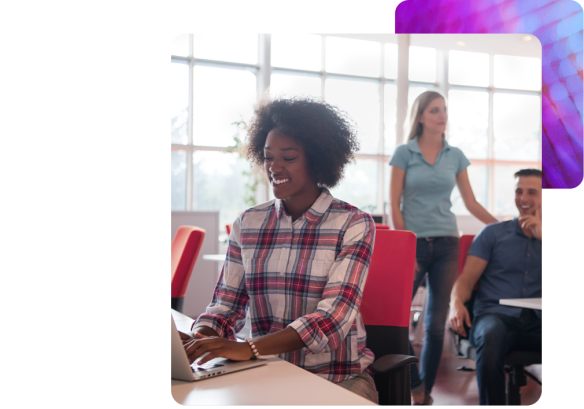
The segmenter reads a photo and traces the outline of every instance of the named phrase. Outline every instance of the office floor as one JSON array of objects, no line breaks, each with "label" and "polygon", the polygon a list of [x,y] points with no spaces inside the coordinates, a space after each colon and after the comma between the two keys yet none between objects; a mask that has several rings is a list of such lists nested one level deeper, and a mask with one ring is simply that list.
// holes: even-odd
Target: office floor
[{"label": "office floor", "polygon": [[[474,362],[469,360],[460,359],[455,356],[452,337],[447,329],[446,333],[442,358],[434,387],[432,392],[432,396],[434,400],[434,405],[479,405],[479,400],[475,372],[457,371],[457,368],[463,366],[475,368]],[[531,405],[538,401],[541,395],[542,387],[528,377],[527,380],[527,385],[521,388],[521,399],[522,405]],[[526,369],[540,380],[542,379],[542,365],[534,365]],[[422,345],[414,345],[415,354],[419,357],[421,352]]]}]

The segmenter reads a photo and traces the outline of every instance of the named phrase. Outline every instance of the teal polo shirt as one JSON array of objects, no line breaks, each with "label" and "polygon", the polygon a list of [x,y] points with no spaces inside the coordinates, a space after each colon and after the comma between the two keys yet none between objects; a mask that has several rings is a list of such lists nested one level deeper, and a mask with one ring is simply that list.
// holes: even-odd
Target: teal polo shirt
[{"label": "teal polo shirt", "polygon": [[455,216],[451,211],[452,204],[450,200],[451,193],[456,183],[456,175],[467,168],[471,164],[461,150],[451,146],[443,138],[443,146],[433,166],[428,163],[423,156],[418,145],[417,137],[404,144],[397,147],[389,164],[404,170],[405,176],[401,204],[401,209],[404,221],[405,229],[414,232],[419,238],[426,237],[448,236],[459,237]]}]

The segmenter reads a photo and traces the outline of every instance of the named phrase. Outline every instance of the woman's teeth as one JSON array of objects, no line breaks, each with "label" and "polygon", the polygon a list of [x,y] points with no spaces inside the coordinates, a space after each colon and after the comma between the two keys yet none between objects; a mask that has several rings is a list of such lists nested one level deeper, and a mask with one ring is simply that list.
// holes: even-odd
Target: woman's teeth
[{"label": "woman's teeth", "polygon": [[273,179],[273,183],[276,184],[280,184],[285,183],[289,181],[289,179],[283,179],[279,180]]}]

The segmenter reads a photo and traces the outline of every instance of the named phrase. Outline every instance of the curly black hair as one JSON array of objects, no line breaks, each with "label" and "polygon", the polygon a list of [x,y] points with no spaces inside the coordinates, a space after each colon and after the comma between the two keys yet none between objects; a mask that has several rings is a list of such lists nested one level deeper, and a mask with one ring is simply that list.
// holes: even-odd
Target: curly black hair
[{"label": "curly black hair", "polygon": [[308,164],[308,170],[313,179],[319,186],[334,187],[342,179],[345,166],[350,162],[354,161],[354,154],[359,148],[359,143],[353,123],[346,113],[327,103],[311,97],[275,98],[264,97],[255,105],[254,116],[248,129],[248,137],[245,157],[255,165],[263,166],[264,158],[264,146],[268,133],[274,129],[293,138],[297,142],[303,146]]}]

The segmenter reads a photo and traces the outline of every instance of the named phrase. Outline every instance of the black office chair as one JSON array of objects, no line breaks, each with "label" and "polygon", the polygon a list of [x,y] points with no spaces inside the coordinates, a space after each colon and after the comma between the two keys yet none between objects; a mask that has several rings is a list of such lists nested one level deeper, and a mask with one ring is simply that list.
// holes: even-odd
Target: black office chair
[{"label": "black office chair", "polygon": [[[521,405],[521,395],[520,388],[526,385],[528,376],[541,386],[542,382],[524,368],[528,365],[541,364],[542,359],[541,354],[537,352],[516,350],[509,353],[505,358],[505,370],[507,374],[506,385],[506,405]],[[468,338],[461,335],[450,329],[453,334],[455,349],[459,358],[468,359],[476,361],[476,347],[470,343]],[[474,317],[473,312],[473,306],[477,291],[473,291],[470,299],[465,305],[469,312],[471,323]],[[463,366],[456,369],[466,371],[475,371],[473,369]],[[469,334],[469,328],[465,326],[466,333]]]}]

